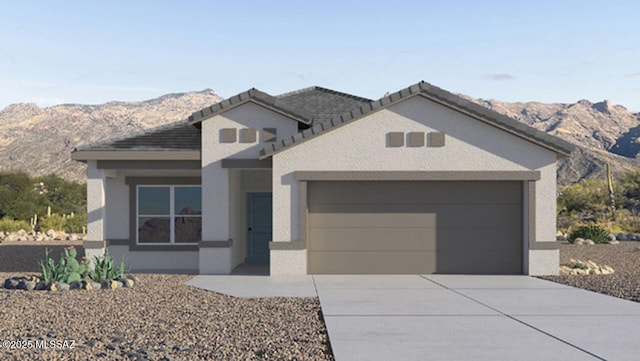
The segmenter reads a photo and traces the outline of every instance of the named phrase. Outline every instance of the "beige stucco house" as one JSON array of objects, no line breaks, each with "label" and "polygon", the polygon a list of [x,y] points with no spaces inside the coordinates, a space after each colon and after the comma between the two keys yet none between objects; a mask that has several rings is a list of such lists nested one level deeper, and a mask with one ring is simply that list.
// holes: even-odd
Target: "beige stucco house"
[{"label": "beige stucco house", "polygon": [[203,274],[227,274],[242,263],[269,263],[270,275],[413,273],[515,274],[558,274],[559,252],[555,241],[556,211],[556,161],[570,154],[574,146],[422,81],[376,101],[317,87],[274,96],[252,89],[194,113],[184,121],[124,139],[113,140],[75,150],[71,158],[88,164],[88,239],[84,245],[89,255],[108,251],[117,258],[124,256],[128,266],[137,271],[197,272]]}]

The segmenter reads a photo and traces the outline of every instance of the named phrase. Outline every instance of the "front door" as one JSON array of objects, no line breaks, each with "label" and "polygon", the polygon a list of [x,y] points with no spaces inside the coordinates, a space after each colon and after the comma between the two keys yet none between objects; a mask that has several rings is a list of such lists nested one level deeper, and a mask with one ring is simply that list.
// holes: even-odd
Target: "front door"
[{"label": "front door", "polygon": [[247,193],[248,234],[247,263],[269,263],[269,243],[272,239],[272,193]]}]

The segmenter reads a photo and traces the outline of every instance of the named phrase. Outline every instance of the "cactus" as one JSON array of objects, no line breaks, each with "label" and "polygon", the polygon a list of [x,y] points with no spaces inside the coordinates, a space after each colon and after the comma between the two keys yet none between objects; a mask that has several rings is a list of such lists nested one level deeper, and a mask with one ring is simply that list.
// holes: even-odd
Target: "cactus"
[{"label": "cactus", "polygon": [[30,218],[29,223],[33,231],[34,230],[35,232],[38,222],[38,217],[37,213],[33,216],[35,217]]},{"label": "cactus", "polygon": [[50,217],[51,215],[51,206],[48,206],[47,209],[47,216]]}]

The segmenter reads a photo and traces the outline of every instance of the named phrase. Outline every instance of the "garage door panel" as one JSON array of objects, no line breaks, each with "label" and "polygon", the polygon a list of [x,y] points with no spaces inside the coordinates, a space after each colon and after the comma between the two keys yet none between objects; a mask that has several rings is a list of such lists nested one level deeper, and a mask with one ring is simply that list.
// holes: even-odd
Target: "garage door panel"
[{"label": "garage door panel", "polygon": [[[393,251],[389,252],[355,251],[325,252],[308,251],[308,274],[427,274],[436,272],[435,266],[436,252],[430,251]],[[354,268],[354,263],[357,263],[358,267]]]},{"label": "garage door panel", "polygon": [[436,246],[439,251],[508,251],[514,254],[521,250],[521,240],[522,236],[520,228],[516,227],[506,227],[502,228],[490,227],[481,228],[478,227],[474,228],[438,228],[436,235]]},{"label": "garage door panel", "polygon": [[522,217],[520,205],[509,204],[467,205],[382,205],[378,204],[370,205],[361,205],[347,204],[345,205],[322,205],[317,207],[309,221],[309,225],[313,227],[322,227],[327,226],[334,227],[357,226],[388,227],[409,227],[417,225],[424,225],[444,227],[460,226],[473,227],[499,226],[520,225]]},{"label": "garage door panel", "polygon": [[343,204],[347,203],[358,204],[422,204],[426,203],[439,204],[459,204],[490,203],[494,202],[518,204],[521,202],[521,184],[517,182],[390,182],[310,182],[308,190],[315,197],[314,202],[310,203],[310,207],[322,204]]},{"label": "garage door panel", "polygon": [[448,252],[439,250],[437,254],[436,269],[435,273],[450,274],[522,274],[522,264],[519,258],[513,257],[513,252],[507,251],[459,251],[459,250]]},{"label": "garage door panel", "polygon": [[312,251],[389,251],[436,250],[436,228],[364,228],[354,227],[352,228],[332,228],[312,229],[313,237],[321,237],[324,242],[310,242],[308,249]]},{"label": "garage door panel", "polygon": [[387,212],[381,213],[364,213],[360,212],[356,213],[316,213],[309,219],[309,228],[329,227],[333,228],[350,227],[393,228],[414,227],[418,226],[423,227],[436,227],[436,215],[432,213],[413,213],[409,212],[405,213],[391,213],[387,208]]}]

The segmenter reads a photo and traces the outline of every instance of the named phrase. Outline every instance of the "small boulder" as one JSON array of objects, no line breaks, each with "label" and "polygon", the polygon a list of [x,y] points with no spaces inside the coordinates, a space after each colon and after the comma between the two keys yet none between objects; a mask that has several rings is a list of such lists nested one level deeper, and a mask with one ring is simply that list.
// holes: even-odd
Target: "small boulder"
[{"label": "small boulder", "polygon": [[617,240],[610,240],[606,243],[613,245],[619,244],[619,241]]},{"label": "small boulder", "polygon": [[101,288],[104,289],[115,289],[118,287],[118,283],[117,281],[109,280],[103,280],[101,283]]},{"label": "small boulder", "polygon": [[575,244],[581,245],[585,243],[585,240],[583,238],[577,237],[579,238],[575,238],[573,242]]},{"label": "small boulder", "polygon": [[124,277],[133,281],[134,283],[134,285],[136,285],[140,284],[139,278],[133,275],[125,275]]},{"label": "small boulder", "polygon": [[74,281],[70,283],[69,284],[69,289],[72,290],[82,289],[83,284],[82,281]]},{"label": "small boulder", "polygon": [[123,278],[118,281],[122,284],[123,289],[124,288],[130,288],[134,286],[134,281],[128,278]]},{"label": "small boulder", "polygon": [[5,280],[4,284],[4,288],[7,289],[16,289],[16,288],[18,285],[19,281],[15,279],[11,278],[9,278]]},{"label": "small boulder", "polygon": [[593,240],[589,239],[588,239],[584,241],[584,244],[589,245],[595,245],[595,242]]},{"label": "small boulder", "polygon": [[36,283],[35,290],[47,290],[49,286],[49,283],[42,281]]},{"label": "small boulder", "polygon": [[36,283],[31,281],[26,281],[25,284],[25,288],[23,289],[30,291],[35,289],[36,285]]},{"label": "small boulder", "polygon": [[70,288],[69,284],[61,282],[55,282],[55,285],[58,291],[65,291],[70,289]]}]

